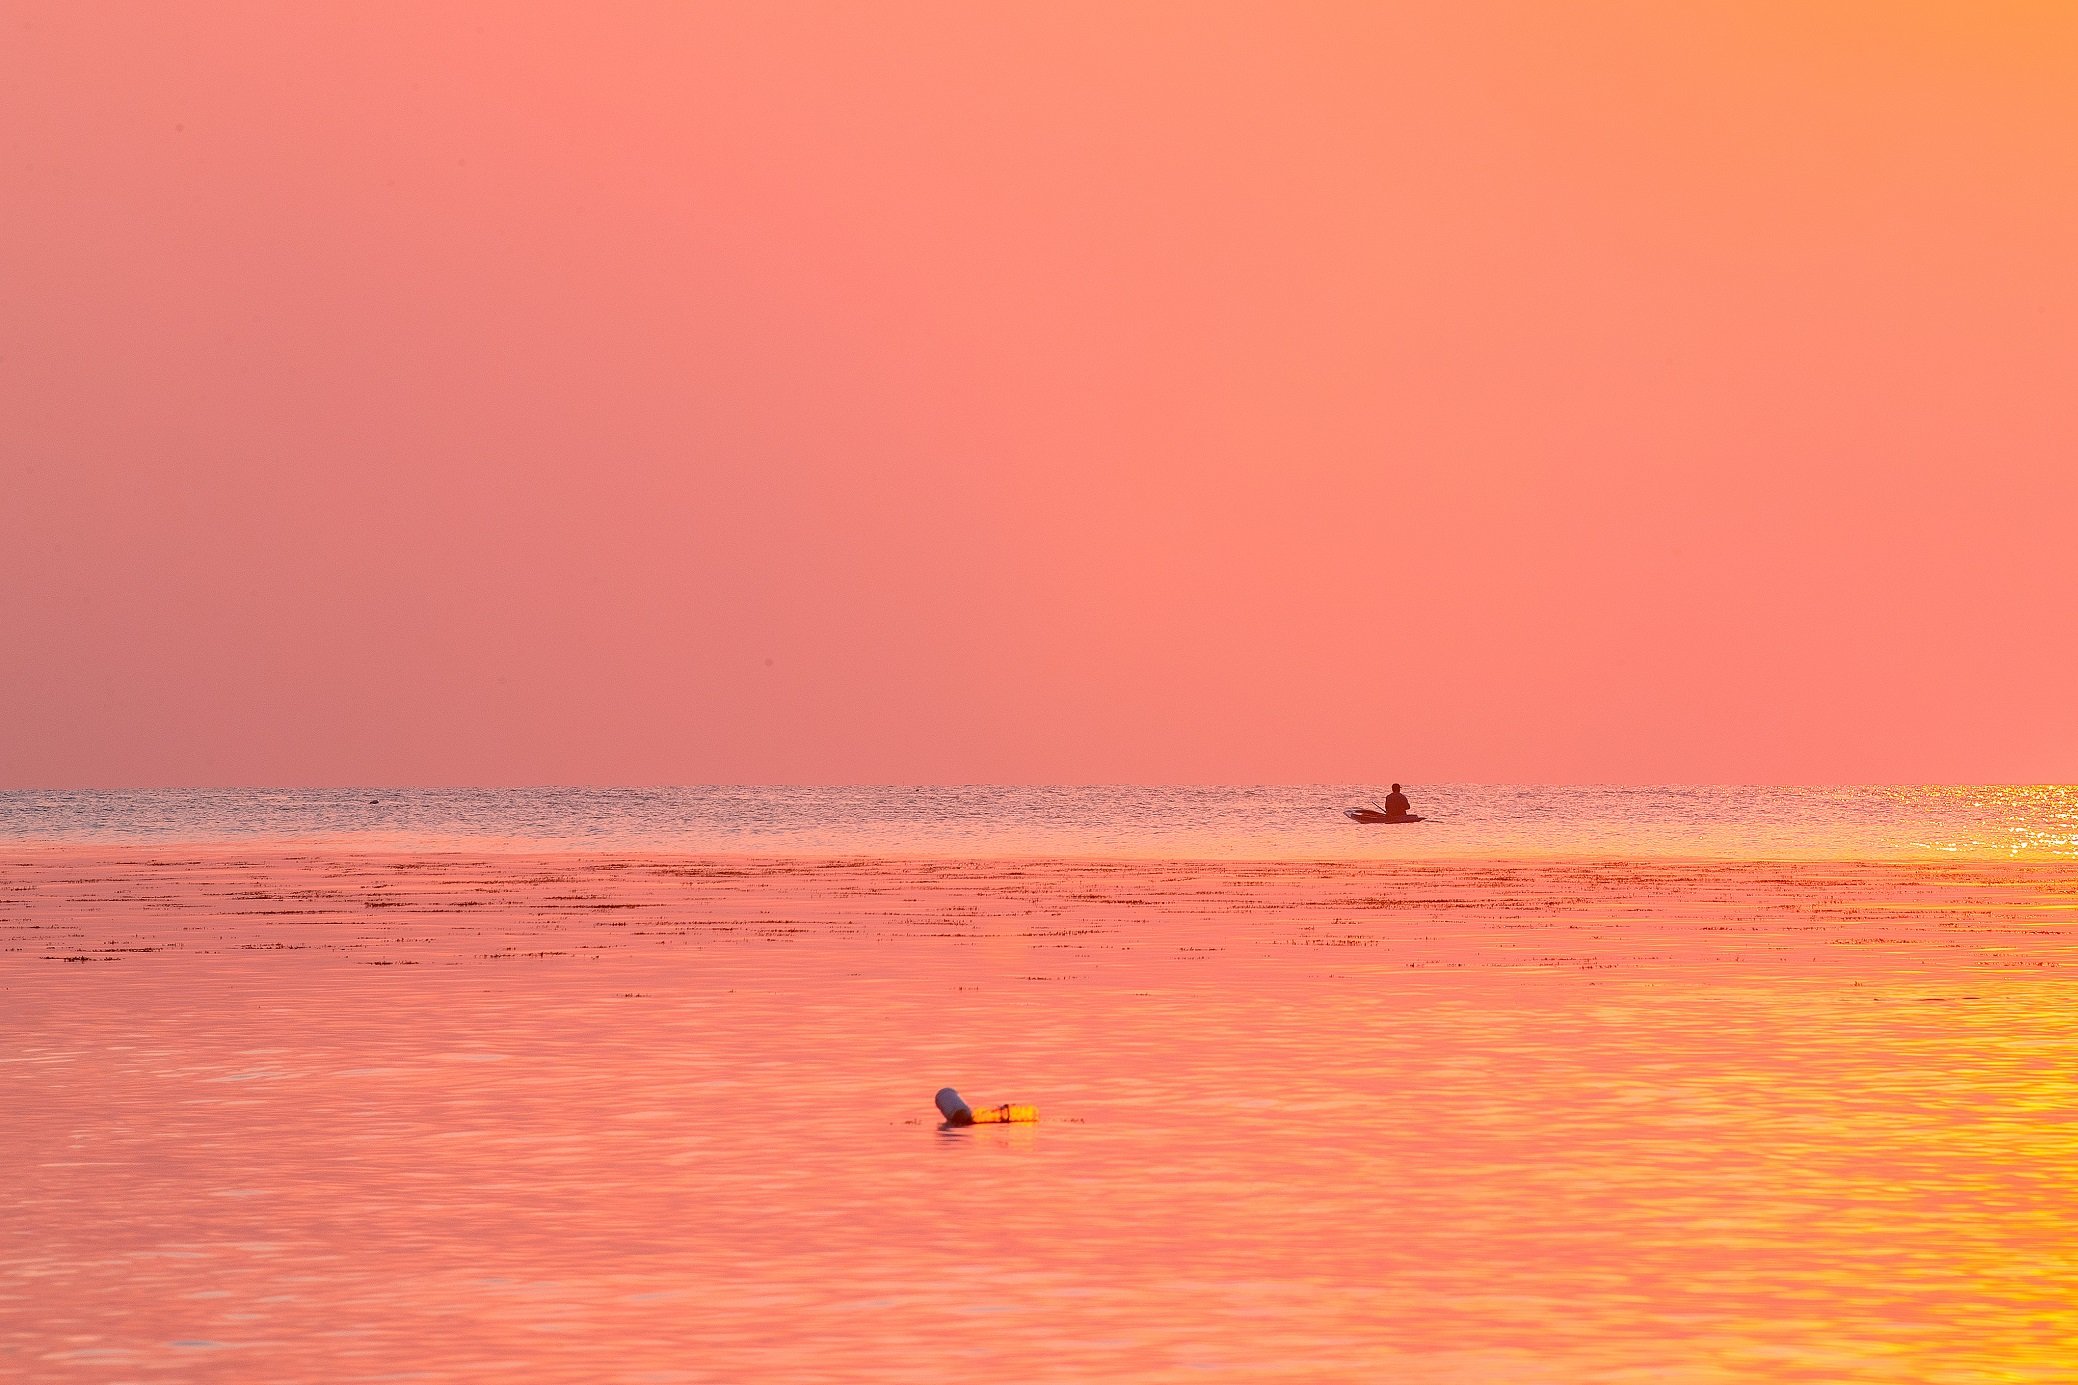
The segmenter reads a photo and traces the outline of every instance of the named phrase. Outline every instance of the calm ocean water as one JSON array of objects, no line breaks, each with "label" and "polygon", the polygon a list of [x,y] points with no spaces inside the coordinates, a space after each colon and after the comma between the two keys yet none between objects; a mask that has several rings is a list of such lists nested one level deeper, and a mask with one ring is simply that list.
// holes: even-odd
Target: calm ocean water
[{"label": "calm ocean water", "polygon": [[401,789],[396,788],[0,792],[0,842],[101,844],[291,840],[379,849],[483,848],[665,851],[712,854],[961,857],[1035,856],[1252,860],[1566,856],[1761,859],[2053,858],[2078,856],[2078,786],[1653,787],[1409,784],[1421,825],[1363,828],[1344,819],[1341,809],[1382,799],[1384,785],[1214,786],[1012,786]]},{"label": "calm ocean water", "polygon": [[[466,1382],[571,1385],[1009,1381],[1381,1381],[1420,1385],[2069,1385],[2078,1349],[2078,1129],[2073,1121],[2071,976],[2078,973],[2078,862],[1667,861],[1333,862],[714,860],[609,855],[126,849],[15,852],[0,873],[0,1376],[24,1385]],[[976,1104],[1035,1103],[1039,1124],[941,1129],[932,1094],[950,1084]]]}]

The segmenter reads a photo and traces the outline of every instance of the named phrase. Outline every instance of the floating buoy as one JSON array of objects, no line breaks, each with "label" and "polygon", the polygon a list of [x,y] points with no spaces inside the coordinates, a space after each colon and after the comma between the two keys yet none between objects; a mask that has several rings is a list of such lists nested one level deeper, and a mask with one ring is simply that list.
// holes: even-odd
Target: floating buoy
[{"label": "floating buoy", "polygon": [[1036,1106],[1008,1103],[998,1106],[976,1110],[968,1105],[953,1088],[940,1089],[935,1098],[937,1109],[949,1125],[956,1126],[997,1123],[1033,1123],[1039,1120]]},{"label": "floating buoy", "polygon": [[973,1120],[975,1124],[998,1123],[1036,1123],[1039,1118],[1036,1107],[1031,1105],[1006,1103],[995,1107],[986,1108],[973,1112]]}]

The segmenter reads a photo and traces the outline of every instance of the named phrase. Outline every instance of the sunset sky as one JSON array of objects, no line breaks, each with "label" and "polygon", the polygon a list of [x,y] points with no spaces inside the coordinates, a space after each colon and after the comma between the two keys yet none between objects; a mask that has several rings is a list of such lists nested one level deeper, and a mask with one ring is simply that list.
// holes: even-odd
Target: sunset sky
[{"label": "sunset sky", "polygon": [[2078,4],[1978,3],[838,4],[0,3],[0,786],[1075,781],[2033,781],[2078,776]]}]

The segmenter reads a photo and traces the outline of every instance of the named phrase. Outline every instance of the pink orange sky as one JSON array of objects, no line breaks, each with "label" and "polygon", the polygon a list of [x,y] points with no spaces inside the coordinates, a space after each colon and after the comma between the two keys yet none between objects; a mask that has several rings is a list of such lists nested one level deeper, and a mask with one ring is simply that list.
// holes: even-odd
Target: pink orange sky
[{"label": "pink orange sky", "polygon": [[2062,3],[841,4],[0,4],[0,785],[1298,780],[1906,781],[2078,779],[2078,7]]}]

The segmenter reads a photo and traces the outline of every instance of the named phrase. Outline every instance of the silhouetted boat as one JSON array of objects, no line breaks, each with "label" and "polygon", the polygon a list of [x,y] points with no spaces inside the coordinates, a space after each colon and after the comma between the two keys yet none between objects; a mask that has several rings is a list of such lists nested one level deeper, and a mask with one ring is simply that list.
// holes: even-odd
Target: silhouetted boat
[{"label": "silhouetted boat", "polygon": [[1400,817],[1392,817],[1380,810],[1369,808],[1345,808],[1345,816],[1360,824],[1377,825],[1412,823],[1420,822],[1424,819],[1418,815],[1408,815]]}]

